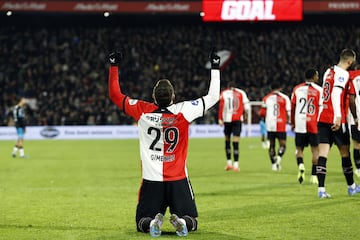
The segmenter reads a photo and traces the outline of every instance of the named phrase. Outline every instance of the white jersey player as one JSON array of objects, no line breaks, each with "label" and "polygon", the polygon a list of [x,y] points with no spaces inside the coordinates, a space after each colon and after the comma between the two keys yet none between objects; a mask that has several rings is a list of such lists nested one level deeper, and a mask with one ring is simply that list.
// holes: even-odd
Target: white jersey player
[{"label": "white jersey player", "polygon": [[[250,110],[249,100],[245,91],[241,89],[233,87],[230,87],[223,90],[220,95],[219,106],[218,119],[219,125],[224,126],[225,144],[225,150],[227,162],[225,168],[226,171],[233,169],[235,172],[240,171],[239,162],[239,141],[241,133],[243,120],[244,120],[244,115],[246,116]],[[231,135],[232,137],[233,153],[233,157],[234,163],[232,163],[231,154]]]},{"label": "white jersey player", "polygon": [[351,67],[356,60],[356,53],[350,49],[343,49],[340,54],[340,58],[338,64],[331,67],[326,70],[323,77],[323,105],[322,110],[319,115],[318,127],[319,145],[319,156],[316,169],[317,169],[318,183],[318,198],[331,198],[330,194],[326,192],[325,186],[325,182],[327,171],[327,163],[328,155],[333,144],[337,145],[341,158],[342,169],[348,188],[348,195],[352,196],[360,192],[360,187],[355,182],[353,176],[353,171],[350,152],[350,139],[349,132],[346,121],[346,117],[349,107],[348,93],[349,95],[349,74],[347,70]]},{"label": "white jersey player", "polygon": [[139,193],[139,200],[136,213],[137,230],[141,232],[149,232],[152,237],[160,236],[163,219],[166,209],[170,208],[170,221],[179,236],[186,236],[189,231],[195,231],[197,227],[197,211],[193,192],[189,181],[186,163],[187,159],[189,126],[194,119],[204,116],[205,112],[218,102],[220,93],[220,72],[219,68],[220,58],[217,54],[215,49],[210,53],[211,69],[211,80],[207,95],[194,100],[174,103],[175,94],[171,82],[166,79],[162,79],[157,82],[153,90],[154,103],[130,98],[122,93],[119,82],[118,64],[122,57],[121,53],[110,53],[109,94],[111,100],[128,115],[135,119],[138,123],[142,172],[142,183]]},{"label": "white jersey player", "polygon": [[301,184],[305,178],[305,167],[303,159],[303,149],[310,144],[312,155],[312,169],[310,181],[313,184],[317,184],[316,166],[318,157],[318,147],[319,143],[318,138],[318,129],[317,124],[318,117],[322,104],[322,88],[317,84],[319,77],[318,71],[314,69],[308,69],[305,73],[305,82],[299,84],[294,87],[291,98],[291,125],[295,133],[296,158],[299,171],[298,174],[298,180]]},{"label": "white jersey player", "polygon": [[[266,128],[269,142],[270,142],[269,153],[269,157],[272,164],[272,170],[277,171],[281,170],[281,159],[285,152],[286,148],[286,139],[287,135],[286,130],[286,126],[290,119],[291,103],[289,97],[280,91],[280,88],[277,83],[273,83],[272,92],[268,94],[263,98],[263,102],[262,106],[260,110],[260,116],[265,119]],[[279,148],[276,154],[275,143],[276,139],[278,139],[279,144]]]}]

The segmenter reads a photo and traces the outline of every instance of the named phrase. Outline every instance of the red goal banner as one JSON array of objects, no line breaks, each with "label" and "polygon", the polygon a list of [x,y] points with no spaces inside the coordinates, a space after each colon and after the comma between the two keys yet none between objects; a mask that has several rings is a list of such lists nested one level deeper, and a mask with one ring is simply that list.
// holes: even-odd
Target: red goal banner
[{"label": "red goal banner", "polygon": [[203,0],[202,5],[203,17],[203,21],[301,21],[303,16],[303,4],[302,0]]},{"label": "red goal banner", "polygon": [[336,13],[351,12],[356,13],[360,12],[360,0],[302,0],[263,0],[221,0],[183,1],[131,1],[117,0],[102,1],[90,0],[86,1],[66,0],[0,0],[0,11],[43,12],[91,13],[95,13],[107,11],[114,13],[152,14],[155,13],[198,14],[201,12],[206,14],[203,17],[204,21],[260,21],[264,20],[269,21],[298,20],[302,20],[302,10],[305,13],[325,13],[323,12]]}]

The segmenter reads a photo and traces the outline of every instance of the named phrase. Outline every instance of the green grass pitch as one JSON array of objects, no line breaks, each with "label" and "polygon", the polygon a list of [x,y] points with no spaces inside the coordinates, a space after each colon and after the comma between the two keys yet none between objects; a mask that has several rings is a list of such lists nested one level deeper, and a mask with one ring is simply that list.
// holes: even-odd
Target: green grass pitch
[{"label": "green grass pitch", "polygon": [[[105,140],[69,141],[55,140],[33,141],[25,141],[25,150],[29,157],[24,159],[10,157],[14,141],[2,141],[0,148],[0,239],[10,240],[47,239],[62,239],[66,240],[79,239],[151,239],[150,235],[136,232],[135,223],[135,211],[139,186],[141,178],[138,145],[138,140]],[[317,198],[317,186],[309,185],[310,161],[310,149],[305,149],[306,155],[305,162],[307,177],[301,186],[297,181],[297,169],[295,157],[294,139],[289,137],[286,152],[283,158],[281,172],[272,172],[266,149],[261,149],[260,138],[242,138],[240,144],[240,172],[224,172],[225,161],[224,144],[222,137],[212,139],[189,139],[188,170],[195,194],[199,215],[199,230],[189,234],[187,239],[205,240],[274,239],[358,239],[358,229],[360,222],[360,196],[348,197],[345,179],[341,169],[341,161],[337,149],[333,147],[328,161],[327,190],[334,198],[321,200]],[[178,239],[168,220],[163,225],[163,234],[159,239]],[[168,212],[165,217],[170,217]]]}]

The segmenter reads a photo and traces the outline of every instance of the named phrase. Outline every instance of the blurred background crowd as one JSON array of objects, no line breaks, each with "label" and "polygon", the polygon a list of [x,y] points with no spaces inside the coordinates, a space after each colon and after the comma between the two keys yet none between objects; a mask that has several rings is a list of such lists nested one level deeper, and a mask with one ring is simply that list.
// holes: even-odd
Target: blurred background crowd
[{"label": "blurred background crowd", "polygon": [[[262,23],[203,23],[190,17],[145,17],[141,19],[131,16],[103,19],[92,17],[67,17],[65,21],[61,16],[28,16],[0,21],[0,117],[1,125],[9,125],[7,114],[19,97],[25,97],[33,100],[28,109],[28,125],[114,125],[133,124],[132,120],[124,115],[109,99],[107,87],[108,67],[107,57],[110,51],[122,48],[125,52],[125,57],[120,66],[120,70],[122,91],[129,96],[150,101],[154,83],[160,78],[167,78],[173,82],[176,93],[176,100],[189,100],[206,94],[209,82],[209,70],[205,68],[211,46],[215,46],[220,50],[230,50],[235,56],[222,71],[222,88],[230,84],[245,90],[252,101],[260,101],[271,89],[272,83],[280,83],[284,92],[290,96],[293,87],[304,80],[303,73],[308,68],[313,67],[319,70],[321,76],[327,67],[337,63],[339,54],[342,49],[348,47],[360,54],[360,21],[351,21],[351,16],[323,16],[321,22],[316,16],[307,18],[304,22]],[[217,108],[213,108],[204,118],[200,119],[197,123],[217,123]]]}]

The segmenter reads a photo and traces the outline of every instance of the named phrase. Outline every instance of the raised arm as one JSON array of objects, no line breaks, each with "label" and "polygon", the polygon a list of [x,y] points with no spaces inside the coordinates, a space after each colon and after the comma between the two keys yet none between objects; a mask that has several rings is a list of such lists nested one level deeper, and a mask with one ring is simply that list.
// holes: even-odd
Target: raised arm
[{"label": "raised arm", "polygon": [[119,82],[119,78],[118,65],[122,59],[122,53],[120,52],[113,52],[109,54],[109,60],[110,64],[109,73],[108,83],[109,97],[120,109],[124,109],[124,101],[126,97],[121,91],[120,85]]},{"label": "raised arm", "polygon": [[208,92],[208,94],[203,97],[205,104],[205,111],[207,110],[217,103],[220,97],[220,72],[219,68],[220,64],[220,58],[217,54],[217,52],[215,48],[213,48],[209,56],[209,58],[211,65],[210,75],[211,77],[210,84]]}]

